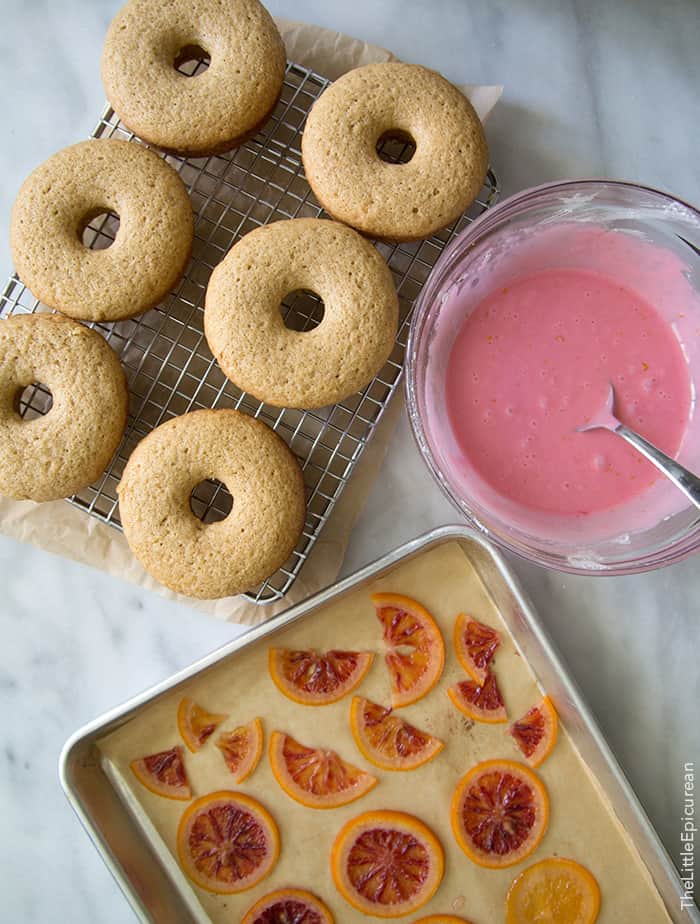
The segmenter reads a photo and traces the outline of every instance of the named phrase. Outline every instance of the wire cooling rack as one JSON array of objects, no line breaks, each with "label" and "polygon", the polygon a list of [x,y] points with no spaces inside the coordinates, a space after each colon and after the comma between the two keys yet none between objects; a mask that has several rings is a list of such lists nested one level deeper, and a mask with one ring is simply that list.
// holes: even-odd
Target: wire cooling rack
[{"label": "wire cooling rack", "polygon": [[[400,322],[395,346],[384,368],[362,392],[320,411],[281,409],[265,405],[227,380],[211,355],[203,334],[204,296],[210,273],[236,240],[254,228],[274,220],[325,215],[304,178],[300,148],[304,117],[330,81],[292,62],[287,67],[282,94],[272,117],[256,137],[229,154],[191,160],[163,154],[187,185],[195,213],[195,236],[192,259],[185,275],[164,303],[135,319],[112,323],[89,323],[104,336],[120,356],[130,388],[130,411],[125,437],[101,480],[68,499],[70,503],[117,529],[121,527],[116,489],[129,455],[140,440],[166,419],[199,408],[234,407],[264,421],[283,437],[302,464],[307,492],[307,513],[302,537],[289,560],[269,579],[245,595],[260,605],[280,598],[291,588],[400,380],[411,313],[417,295],[445,245],[472,220],[498,199],[498,183],[490,170],[484,188],[467,213],[447,229],[424,241],[394,245],[376,244],[393,272],[400,300]],[[206,523],[221,519],[231,510],[232,498],[220,481],[206,481],[196,487],[191,500],[192,511]],[[287,325],[297,331],[315,328],[322,318],[322,302],[310,293],[300,291],[285,298],[281,309]],[[0,316],[46,310],[13,274],[0,297]],[[95,250],[110,246],[118,231],[118,216],[104,214],[93,219],[83,233],[83,243]],[[28,419],[46,413],[51,405],[50,392],[39,383],[27,387],[19,398],[19,412]],[[116,137],[142,144],[107,107],[93,134],[94,138]],[[394,163],[409,160],[412,146],[403,138],[386,138],[378,149],[381,157]],[[208,65],[203,59],[180,62],[181,72],[192,77]]]}]

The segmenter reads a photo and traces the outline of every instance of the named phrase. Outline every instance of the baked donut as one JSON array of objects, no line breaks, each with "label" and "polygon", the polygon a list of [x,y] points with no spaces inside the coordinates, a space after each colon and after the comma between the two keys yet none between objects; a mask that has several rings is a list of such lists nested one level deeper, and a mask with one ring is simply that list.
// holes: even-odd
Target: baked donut
[{"label": "baked donut", "polygon": [[[281,407],[314,408],[336,403],[364,387],[386,362],[395,341],[398,318],[398,299],[391,272],[376,248],[350,228],[336,222],[316,219],[281,220],[255,229],[239,240],[213,272],[206,292],[204,325],[207,342],[225,374],[239,387],[267,403]],[[315,329],[303,332],[287,329],[279,307],[284,297],[297,290],[310,290],[324,301],[324,317]]]},{"label": "baked donut", "polygon": [[[46,314],[14,316],[0,322],[0,493],[13,498],[46,501],[67,497],[95,481],[107,466],[122,438],[127,418],[128,395],[125,377],[116,354],[100,334],[66,318]],[[39,382],[50,390],[54,403],[44,416],[25,420],[18,414],[18,399],[24,387]]]},{"label": "baked donut", "polygon": [[[44,303],[75,319],[114,321],[132,317],[158,304],[171,290],[186,267],[193,241],[193,212],[186,189],[178,174],[160,157],[140,145],[117,139],[84,141],[57,152],[37,168],[23,183],[11,212],[10,246],[17,273],[35,296]],[[121,222],[113,244],[104,250],[92,250],[84,245],[80,236],[90,220],[104,212],[115,212]]]},{"label": "baked donut", "polygon": [[[145,141],[186,156],[200,156],[230,150],[256,131],[274,109],[282,88],[286,64],[285,46],[272,18],[258,0],[130,0],[115,16],[108,30],[102,56],[102,78],[108,100],[123,123]],[[189,78],[175,69],[179,59],[204,52],[211,58],[207,69]]]},{"label": "baked donut", "polygon": [[[480,121],[469,100],[440,74],[417,65],[392,62],[365,66],[347,72],[328,88],[314,104],[308,116],[302,138],[302,158],[307,179],[318,201],[330,215],[373,237],[398,241],[424,238],[451,223],[467,209],[482,187],[488,166],[488,150]],[[416,150],[408,163],[394,164],[383,161],[377,153],[377,143],[386,135],[412,139]]]},{"label": "baked donut", "polygon": [[[305,513],[305,489],[299,463],[281,438],[262,422],[232,409],[196,410],[165,422],[141,441],[130,456],[118,488],[121,521],[131,549],[145,569],[168,588],[192,597],[211,599],[245,592],[273,574],[292,552],[301,534]],[[194,487],[206,479],[216,479],[225,484],[233,497],[233,508],[225,519],[205,525],[191,510],[190,499]]]}]

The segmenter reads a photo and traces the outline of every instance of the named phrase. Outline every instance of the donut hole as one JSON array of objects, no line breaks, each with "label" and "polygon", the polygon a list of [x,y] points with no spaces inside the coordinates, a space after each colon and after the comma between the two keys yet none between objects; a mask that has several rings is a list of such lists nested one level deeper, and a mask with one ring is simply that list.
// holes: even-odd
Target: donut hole
[{"label": "donut hole", "polygon": [[291,330],[299,332],[308,332],[319,326],[323,319],[325,311],[323,300],[315,293],[310,290],[299,289],[291,292],[283,299],[280,309],[285,326]]},{"label": "donut hole", "polygon": [[391,164],[404,164],[410,162],[416,150],[416,141],[410,133],[399,129],[390,129],[382,134],[376,142],[376,152],[380,159]]},{"label": "donut hole", "polygon": [[190,508],[193,514],[206,525],[224,520],[231,512],[233,505],[233,499],[226,485],[217,479],[207,479],[198,483],[192,490],[190,496]]},{"label": "donut hole", "polygon": [[208,52],[196,43],[183,46],[177,53],[174,59],[173,64],[174,69],[183,76],[188,77],[195,77],[200,75],[206,71],[210,66],[211,58]]},{"label": "donut hole", "polygon": [[86,216],[80,226],[79,237],[86,248],[97,251],[104,250],[110,247],[116,239],[120,225],[120,220],[117,214],[108,210],[99,210],[92,212]]},{"label": "donut hole", "polygon": [[53,396],[49,387],[42,383],[33,382],[24,387],[19,387],[16,392],[14,402],[15,410],[26,422],[46,415],[51,409],[53,405]]}]

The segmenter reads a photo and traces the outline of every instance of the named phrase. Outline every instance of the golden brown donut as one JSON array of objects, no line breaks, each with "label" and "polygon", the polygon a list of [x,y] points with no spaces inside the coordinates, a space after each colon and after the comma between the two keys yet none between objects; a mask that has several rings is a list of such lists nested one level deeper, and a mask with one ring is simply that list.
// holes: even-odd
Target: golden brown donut
[{"label": "golden brown donut", "polygon": [[[417,65],[391,62],[364,66],[348,72],[329,87],[314,104],[308,116],[302,139],[302,156],[306,176],[317,199],[330,215],[373,237],[399,241],[425,238],[454,221],[467,209],[482,187],[488,166],[488,151],[480,120],[468,99],[453,85],[436,72]],[[408,163],[394,164],[383,161],[377,153],[377,142],[387,133],[410,137],[415,143],[415,152]]]},{"label": "golden brown donut", "polygon": [[[386,362],[395,341],[398,317],[398,299],[390,269],[374,246],[351,229],[341,223],[317,219],[281,220],[251,231],[237,242],[211,276],[206,295],[204,324],[207,341],[225,374],[240,388],[256,396],[260,400],[280,407],[315,408],[338,402],[366,386]],[[324,300],[324,314],[321,323],[313,330],[301,332],[286,328],[280,309],[283,298],[295,290],[310,290]]]},{"label": "golden brown donut", "polygon": [[[73,318],[88,320],[122,320],[143,312],[159,303],[172,289],[186,267],[193,241],[193,214],[187,191],[179,175],[160,157],[139,144],[113,139],[82,141],[55,154],[38,167],[24,182],[13,206],[10,229],[11,252],[19,276],[36,297],[49,306]],[[81,234],[89,221],[102,212],[115,212],[121,221],[114,243],[105,250],[93,250],[83,244]]]},{"label": "golden brown donut", "polygon": [[[269,577],[291,554],[301,534],[305,513],[305,488],[299,463],[282,439],[264,423],[233,409],[192,411],[161,424],[139,443],[127,462],[118,490],[120,515],[128,545],[147,571],[167,587],[188,596],[210,599],[242,593]],[[217,479],[226,485],[233,498],[233,508],[225,519],[206,525],[191,511],[190,496],[195,486],[206,479]]]},{"label": "golden brown donut", "polygon": [[[34,314],[14,316],[0,322],[0,493],[13,498],[45,501],[68,497],[97,480],[108,464],[121,440],[127,419],[128,395],[125,377],[116,354],[100,334],[78,323],[56,315]],[[24,387],[39,382],[51,390],[53,405],[45,415],[31,419],[22,419],[17,410],[17,400]]]},{"label": "golden brown donut", "polygon": [[[123,123],[141,138],[160,147],[188,156],[219,153],[237,146],[268,118],[280,95],[286,64],[284,44],[272,18],[257,0],[131,0],[115,16],[108,30],[102,56],[102,79],[109,102]],[[209,68],[191,77],[185,76],[174,67],[181,53],[188,48],[200,48],[210,56]]]}]

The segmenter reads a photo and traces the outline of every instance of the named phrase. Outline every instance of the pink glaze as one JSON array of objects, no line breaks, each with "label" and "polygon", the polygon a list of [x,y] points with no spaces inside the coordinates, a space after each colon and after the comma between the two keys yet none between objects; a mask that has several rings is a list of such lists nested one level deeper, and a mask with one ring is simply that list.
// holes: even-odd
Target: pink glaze
[{"label": "pink glaze", "polygon": [[609,510],[634,498],[662,476],[619,437],[603,431],[576,433],[576,427],[588,421],[603,406],[610,381],[616,386],[616,415],[672,456],[677,453],[688,424],[691,407],[691,390],[687,362],[672,326],[640,294],[603,272],[555,265],[537,272],[523,274],[487,294],[469,313],[456,338],[449,357],[445,382],[445,403],[454,439],[465,463],[501,496],[532,510],[567,515]]}]

